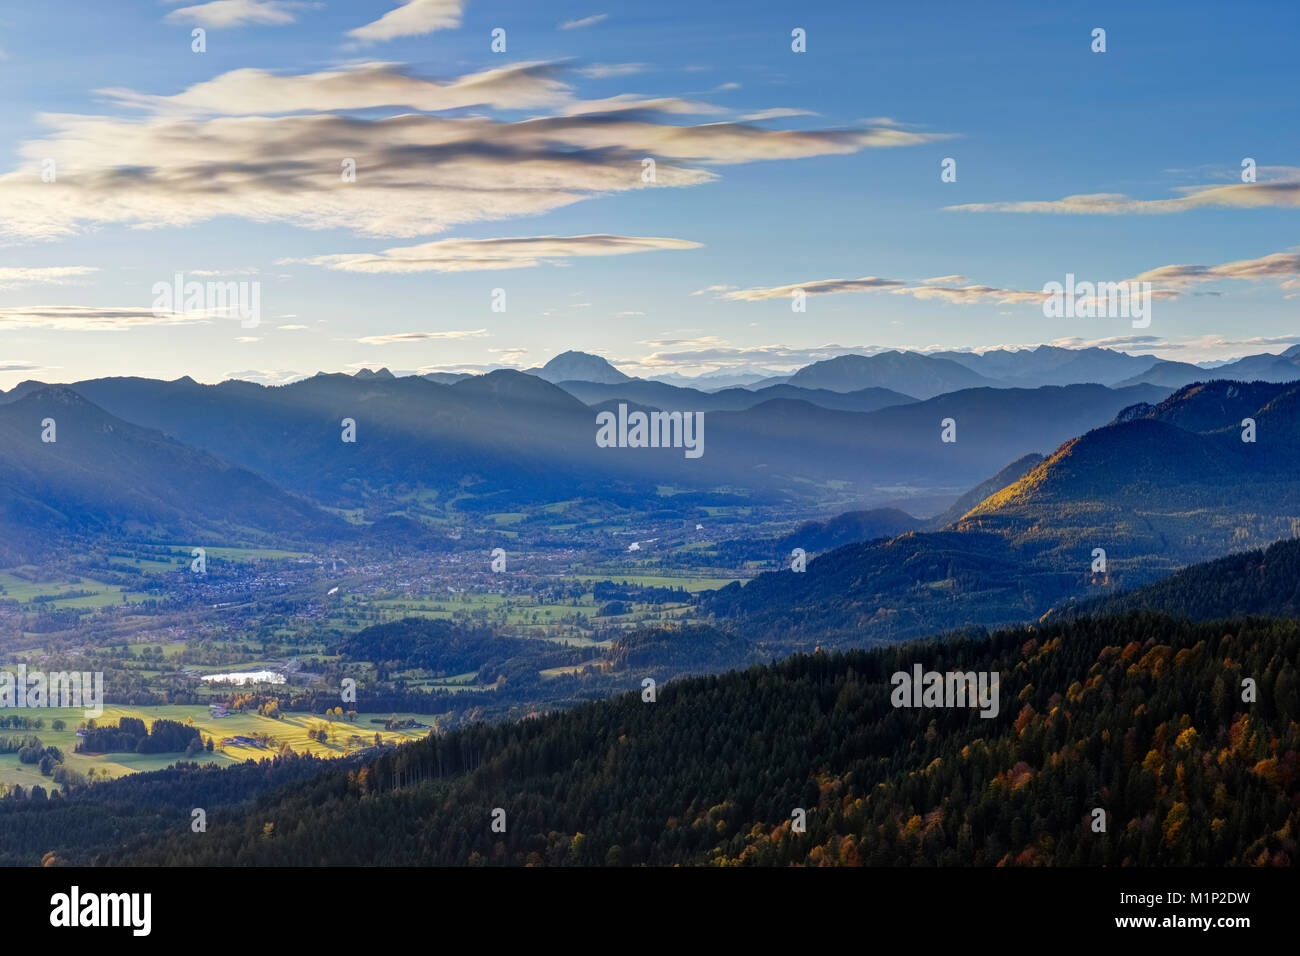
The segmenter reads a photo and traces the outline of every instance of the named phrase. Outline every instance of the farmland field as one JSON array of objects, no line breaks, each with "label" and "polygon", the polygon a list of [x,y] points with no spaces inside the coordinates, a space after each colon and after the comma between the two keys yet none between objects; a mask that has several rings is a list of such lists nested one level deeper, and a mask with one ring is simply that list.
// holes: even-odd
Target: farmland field
[{"label": "farmland field", "polygon": [[[0,737],[36,735],[45,746],[56,746],[62,751],[66,768],[87,775],[93,770],[95,778],[114,778],[136,772],[161,769],[181,760],[226,764],[272,757],[283,743],[299,753],[309,752],[320,757],[340,756],[373,744],[376,732],[384,743],[398,743],[426,736],[428,728],[420,728],[392,731],[384,730],[382,721],[394,717],[436,727],[436,715],[357,713],[355,721],[340,720],[328,721],[321,715],[288,711],[280,720],[251,713],[235,713],[223,718],[213,718],[205,705],[165,705],[161,706],[106,706],[96,722],[99,726],[116,723],[121,717],[139,717],[149,726],[160,717],[185,723],[191,719],[205,739],[212,736],[216,748],[187,759],[182,753],[156,754],[113,753],[100,755],[75,754],[76,730],[84,718],[81,708],[48,708],[5,712],[43,719],[44,728],[30,730],[0,729]],[[41,775],[36,765],[20,763],[17,753],[0,754],[0,784],[53,787],[50,778]],[[221,745],[222,738],[268,734],[275,742],[269,747]],[[308,731],[322,726],[330,728],[330,742],[326,745],[308,737]],[[58,732],[49,728],[55,719],[63,719],[67,728]],[[349,741],[354,733],[366,741],[360,745]]]}]

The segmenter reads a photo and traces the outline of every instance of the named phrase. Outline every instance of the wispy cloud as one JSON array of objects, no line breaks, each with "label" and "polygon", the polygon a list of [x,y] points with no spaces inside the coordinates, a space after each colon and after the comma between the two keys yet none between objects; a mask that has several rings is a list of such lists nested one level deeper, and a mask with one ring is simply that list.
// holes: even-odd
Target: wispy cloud
[{"label": "wispy cloud", "polygon": [[963,204],[945,207],[952,211],[983,212],[1116,215],[1127,214],[1168,214],[1213,207],[1246,209],[1275,207],[1288,208],[1300,207],[1300,167],[1265,167],[1256,171],[1258,175],[1272,177],[1266,181],[1183,187],[1175,191],[1183,194],[1173,198],[1143,200],[1116,193],[1077,194],[1050,201],[1018,201]]},{"label": "wispy cloud", "polygon": [[213,0],[207,2],[180,8],[167,14],[164,19],[170,22],[186,22],[213,29],[230,28],[252,23],[258,24],[281,25],[296,22],[296,10],[320,4],[297,2],[293,0]]},{"label": "wispy cloud", "polygon": [[202,313],[168,313],[156,314],[151,308],[125,308],[74,306],[22,306],[18,307],[0,307],[0,331],[12,329],[43,329],[67,331],[124,331],[137,327],[159,325],[177,325],[207,322],[211,317]]},{"label": "wispy cloud", "polygon": [[578,74],[587,78],[600,79],[633,75],[644,72],[648,67],[643,63],[625,63],[621,64],[592,64],[575,69]]},{"label": "wispy cloud", "polygon": [[234,371],[226,373],[222,376],[223,380],[236,380],[247,381],[267,385],[283,385],[309,377],[306,373],[296,371],[275,369],[273,370],[252,370]]},{"label": "wispy cloud", "polygon": [[608,19],[608,14],[602,13],[567,21],[561,23],[558,28],[562,30],[567,30],[580,29],[596,25]]},{"label": "wispy cloud", "polygon": [[553,236],[482,239],[450,239],[368,253],[321,255],[297,261],[343,271],[370,273],[449,272],[530,268],[554,260],[578,256],[607,256],[659,250],[679,250],[699,248],[699,243],[680,239],[649,237],[632,237],[598,234],[565,237]]},{"label": "wispy cloud", "polygon": [[745,114],[739,118],[744,121],[752,122],[783,118],[806,116],[816,116],[821,115],[813,111],[794,108],[772,108]]},{"label": "wispy cloud", "polygon": [[1225,280],[1242,280],[1247,281],[1280,280],[1283,288],[1300,288],[1300,252],[1287,252],[1267,255],[1259,258],[1239,260],[1217,265],[1165,265],[1139,274],[1134,280],[1180,285]]},{"label": "wispy cloud", "polygon": [[487,336],[488,332],[485,328],[476,330],[465,330],[434,332],[422,331],[395,333],[358,338],[356,341],[363,344],[388,344],[434,340],[452,340]]},{"label": "wispy cloud", "polygon": [[170,96],[149,95],[122,88],[97,89],[95,94],[122,105],[160,112],[221,114],[232,116],[405,107],[433,113],[483,105],[497,109],[519,109],[574,104],[572,88],[558,77],[564,68],[554,63],[528,62],[467,74],[445,83],[414,76],[400,64],[380,61],[355,64],[346,69],[296,75],[280,75],[261,69],[247,68],[227,72]]},{"label": "wispy cloud", "polygon": [[668,346],[643,357],[618,360],[615,364],[630,374],[640,373],[657,374],[674,370],[733,368],[755,365],[773,369],[792,370],[814,362],[846,354],[872,354],[888,350],[882,347],[829,345],[818,347],[789,347],[781,345],[734,346],[707,338],[699,340],[682,340],[682,344]]},{"label": "wispy cloud", "polygon": [[637,343],[658,349],[669,348],[688,348],[695,349],[726,345],[725,339],[715,336],[701,336],[693,338],[689,338],[645,340]]},{"label": "wispy cloud", "polygon": [[0,290],[36,284],[61,284],[99,271],[98,267],[78,266],[64,266],[60,267],[0,267]]},{"label": "wispy cloud", "polygon": [[[721,292],[716,297],[739,301],[755,301],[790,298],[798,289],[809,296],[856,292],[886,292],[896,295],[906,295],[922,301],[938,301],[967,305],[981,303],[1004,304],[1040,304],[1051,295],[1042,289],[1017,289],[970,283],[966,276],[953,275],[920,280],[918,285],[903,280],[871,276],[855,279],[827,279],[769,287],[762,287]],[[1175,289],[1164,288],[1151,290],[1151,298],[1165,300],[1177,298],[1180,293]],[[713,286],[692,295],[729,287]]]},{"label": "wispy cloud", "polygon": [[406,0],[401,5],[385,14],[377,20],[349,31],[348,35],[358,40],[372,42],[389,40],[401,37],[426,35],[441,29],[450,29],[460,27],[464,4],[463,0]]},{"label": "wispy cloud", "polygon": [[846,292],[875,291],[903,286],[905,283],[900,280],[879,278],[873,275],[856,279],[825,279],[796,284],[738,290],[724,293],[721,298],[743,301],[755,301],[767,299],[789,298],[797,290],[802,290],[807,295],[819,295]]},{"label": "wispy cloud", "polygon": [[1022,290],[1001,288],[984,285],[949,286],[935,285],[918,285],[891,290],[893,294],[909,295],[919,300],[935,300],[963,304],[990,302],[1002,304],[1033,303],[1040,303],[1046,299],[1049,294],[1041,290]]}]

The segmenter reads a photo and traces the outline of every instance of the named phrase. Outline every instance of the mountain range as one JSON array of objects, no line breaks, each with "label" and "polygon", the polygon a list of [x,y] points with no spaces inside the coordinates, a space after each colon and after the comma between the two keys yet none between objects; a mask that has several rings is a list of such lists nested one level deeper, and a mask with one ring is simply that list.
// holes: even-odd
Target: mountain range
[{"label": "mountain range", "polygon": [[[975,388],[913,402],[908,395],[874,389],[856,392],[777,389],[704,393],[641,381],[568,387],[594,401],[590,406],[569,391],[522,372],[500,370],[442,385],[419,376],[322,374],[281,387],[233,380],[206,386],[186,377],[168,382],[138,378],[96,379],[66,386],[110,415],[162,433],[329,507],[387,507],[419,497],[424,503],[474,499],[491,512],[586,494],[636,507],[662,483],[696,491],[724,486],[806,499],[833,485],[844,496],[882,504],[898,498],[900,486],[925,500],[948,500],[1022,455],[1048,450],[1138,402],[1156,402],[1168,393],[1154,385],[1115,390],[1095,385],[1017,389]],[[705,411],[704,455],[688,459],[681,448],[601,448],[596,443],[596,414],[622,406],[632,410]],[[9,405],[45,386],[25,381],[3,397]],[[941,423],[948,417],[957,421],[957,441],[941,441]],[[346,420],[354,423],[356,442],[344,441]]]},{"label": "mountain range", "polygon": [[[754,390],[780,385],[848,393],[868,388],[884,388],[920,398],[971,387],[1035,387],[1043,385],[1095,384],[1121,387],[1148,383],[1174,389],[1206,379],[1211,368],[1215,378],[1280,382],[1300,380],[1300,344],[1279,354],[1261,353],[1226,362],[1196,364],[1166,360],[1100,347],[1072,348],[1044,345],[1031,348],[924,352],[889,350],[866,354],[851,353],[809,364],[791,373],[773,373],[767,369],[731,372],[721,370],[694,377],[675,374],[653,376],[647,380],[704,391],[740,388]],[[530,373],[556,383],[581,381],[611,384],[627,383],[631,378],[600,356],[569,351]]]},{"label": "mountain range", "polygon": [[[1276,383],[1300,380],[1300,345],[1296,345],[1277,355],[1267,353],[1250,356],[1215,366],[1212,377],[1240,381],[1263,381]],[[1208,376],[1205,369],[1188,363],[1160,361],[1148,369],[1116,384],[1154,384],[1177,388],[1205,380]]]},{"label": "mountain range", "polygon": [[1147,582],[1187,564],[1294,536],[1300,531],[1300,384],[1210,382],[1187,387],[1156,404],[1140,403],[1122,411],[1111,423],[1070,440],[1040,462],[1029,456],[1013,463],[961,502],[968,506],[984,489],[992,491],[940,531],[911,531],[890,539],[850,544],[810,558],[805,573],[769,572],[702,597],[702,609],[727,626],[799,649],[812,642],[833,645],[896,640],[972,624],[988,626],[1032,620],[1059,603]]}]

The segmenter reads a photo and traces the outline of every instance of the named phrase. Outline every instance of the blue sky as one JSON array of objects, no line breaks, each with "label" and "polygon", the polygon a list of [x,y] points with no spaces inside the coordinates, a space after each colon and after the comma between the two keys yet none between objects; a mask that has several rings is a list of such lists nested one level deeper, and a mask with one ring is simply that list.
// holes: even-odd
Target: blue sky
[{"label": "blue sky", "polygon": [[[0,11],[0,385],[127,374],[280,380],[321,370],[531,367],[570,347],[601,353],[635,375],[749,366],[785,369],[847,350],[1095,343],[1193,361],[1280,350],[1298,341],[1300,159],[1295,52],[1300,15],[1291,4],[1086,4],[1059,11],[1038,3],[517,3],[441,0],[305,3],[241,0],[195,3],[50,1]],[[1145,278],[1160,292],[1145,330],[1117,318],[1046,319],[1035,294],[1069,273],[1093,282]],[[259,283],[261,314],[254,328],[225,313],[158,314],[153,287],[180,272],[189,280]],[[842,290],[808,295],[806,313],[792,313],[789,287]],[[206,28],[206,53],[191,52],[193,27]],[[1257,183],[1241,183],[1244,157],[1256,160]],[[357,182],[341,182],[340,163],[357,160]],[[940,162],[956,159],[956,182],[941,182]],[[791,51],[793,28],[807,31],[807,52]],[[656,183],[642,183],[643,158],[656,159]],[[1106,29],[1106,53],[1091,52],[1095,27]],[[491,51],[493,29],[505,29],[506,53]],[[44,159],[55,159],[55,181],[40,181]],[[492,311],[494,289],[505,289],[505,312]]]}]

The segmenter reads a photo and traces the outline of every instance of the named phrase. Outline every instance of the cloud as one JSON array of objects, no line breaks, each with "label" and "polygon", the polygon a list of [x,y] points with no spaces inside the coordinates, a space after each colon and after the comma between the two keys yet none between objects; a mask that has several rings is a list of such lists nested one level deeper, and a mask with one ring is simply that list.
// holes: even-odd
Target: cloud
[{"label": "cloud", "polygon": [[602,13],[583,18],[566,21],[560,24],[558,29],[563,30],[569,30],[586,28],[600,23],[608,19],[608,14]]},{"label": "cloud", "polygon": [[760,121],[773,119],[806,116],[819,116],[816,112],[804,109],[788,108],[771,108],[747,114],[739,118],[744,121]]},{"label": "cloud", "polygon": [[1048,297],[1048,293],[1042,291],[1006,289],[982,285],[952,286],[922,285],[891,290],[893,294],[901,294],[910,295],[919,300],[936,300],[962,304],[972,304],[982,302],[1007,303],[1040,303]]},{"label": "cloud", "polygon": [[721,298],[743,301],[754,301],[768,299],[788,298],[797,290],[801,290],[807,295],[831,294],[841,292],[874,291],[906,285],[902,281],[869,276],[857,279],[827,279],[795,284],[764,288],[755,288],[726,292]]},{"label": "cloud", "polygon": [[222,380],[234,380],[247,381],[267,385],[282,385],[310,377],[305,373],[288,370],[247,370],[243,371],[225,373]]},{"label": "cloud", "polygon": [[625,63],[623,64],[591,64],[587,66],[577,68],[576,72],[580,75],[588,78],[599,79],[632,75],[644,72],[649,68],[643,63]]},{"label": "cloud", "polygon": [[695,338],[647,340],[637,343],[654,348],[670,348],[675,347],[702,348],[725,345],[726,341],[716,336],[703,336]]},{"label": "cloud", "polygon": [[390,344],[430,340],[449,340],[487,336],[487,329],[471,330],[464,330],[437,332],[408,332],[362,337],[355,341],[365,344]]},{"label": "cloud", "polygon": [[656,374],[672,369],[731,368],[756,365],[766,368],[791,370],[818,361],[846,354],[875,354],[888,349],[881,347],[828,345],[820,347],[793,348],[779,345],[769,345],[741,347],[701,342],[684,347],[670,347],[636,359],[621,359],[614,363],[630,374],[637,372]]},{"label": "cloud", "polygon": [[1175,190],[1183,194],[1174,198],[1149,200],[1135,199],[1119,193],[1078,194],[1051,201],[1021,201],[963,204],[945,207],[952,211],[1073,214],[1163,214],[1178,213],[1201,208],[1300,208],[1300,167],[1262,167],[1256,173],[1276,177],[1265,181],[1185,187]]},{"label": "cloud", "polygon": [[295,22],[295,9],[313,5],[289,0],[212,0],[208,2],[181,8],[168,13],[164,19],[170,22],[180,22],[195,23],[206,28],[231,28],[250,23],[281,25]]},{"label": "cloud", "polygon": [[[1217,265],[1174,264],[1157,267],[1140,273],[1123,283],[1151,283],[1154,287],[1149,294],[1153,300],[1174,300],[1186,293],[1186,287],[1194,284],[1228,280],[1255,281],[1278,280],[1282,289],[1300,288],[1300,252],[1292,252],[1268,254],[1259,258],[1238,260]],[[986,301],[1002,303],[1039,302],[1047,296],[1041,291],[1005,289],[981,285],[949,286],[931,285],[949,280],[968,281],[963,275],[922,280],[922,287],[908,287],[892,290],[894,294],[906,294],[922,300],[935,299],[965,304]],[[1218,292],[1193,292],[1194,295],[1222,295]]]},{"label": "cloud", "polygon": [[465,374],[476,375],[485,373],[503,368],[513,368],[517,366],[508,366],[501,363],[476,364],[472,364],[420,366],[417,370],[417,374],[423,375],[431,373]]},{"label": "cloud", "polygon": [[465,75],[444,83],[411,75],[401,64],[380,61],[356,64],[346,69],[296,75],[281,75],[254,68],[234,70],[196,84],[173,96],[154,96],[120,88],[98,89],[95,94],[122,105],[161,112],[248,115],[366,109],[403,106],[429,113],[484,105],[497,109],[522,109],[575,103],[571,87],[558,78],[563,68],[553,63],[527,62]]},{"label": "cloud", "polygon": [[[142,118],[43,113],[37,119],[50,133],[19,146],[20,167],[0,176],[0,234],[27,239],[58,238],[108,223],[147,228],[187,226],[226,215],[315,229],[348,228],[361,235],[405,238],[436,234],[459,224],[537,215],[607,193],[704,184],[718,177],[710,166],[835,155],[925,143],[944,136],[881,128],[846,130],[772,130],[735,122],[668,124],[662,116],[700,108],[678,100],[612,99],[565,105],[564,113],[505,122],[488,116],[414,113],[366,117],[330,112],[422,97],[420,105],[450,108],[480,98],[502,104],[559,95],[540,66],[477,75],[432,85],[386,65],[368,64],[346,71],[287,78],[258,71],[236,71],[163,101],[122,90],[107,91],[121,105],[154,107]],[[59,161],[58,187],[42,183],[35,171],[46,156]],[[248,115],[265,92],[270,110],[312,110],[302,115]],[[655,184],[641,182],[643,157],[657,159]],[[355,160],[355,182],[344,176],[347,159]],[[186,109],[222,115],[185,115]],[[489,93],[474,92],[481,81]]]},{"label": "cloud", "polygon": [[45,329],[67,331],[123,331],[137,327],[157,325],[165,326],[208,322],[210,317],[201,313],[169,313],[157,314],[150,308],[119,308],[76,306],[22,306],[18,307],[0,307],[0,331],[12,329]]},{"label": "cloud", "polygon": [[1293,284],[1300,275],[1300,253],[1296,252],[1270,254],[1259,258],[1240,260],[1212,266],[1200,265],[1168,265],[1149,270],[1136,276],[1134,281],[1150,281],[1177,285],[1224,280],[1256,281],[1273,279],[1282,281],[1282,288],[1294,288]]},{"label": "cloud", "polygon": [[1042,302],[1048,294],[1041,291],[1030,291],[999,288],[985,285],[943,286],[932,284],[952,280],[969,281],[963,276],[948,276],[922,280],[923,285],[911,286],[902,280],[868,276],[856,279],[828,279],[773,287],[744,289],[724,293],[721,298],[742,301],[753,301],[788,298],[797,290],[801,290],[807,295],[820,295],[850,292],[870,292],[885,291],[895,294],[909,295],[920,300],[935,300],[966,304],[981,302],[1014,303]]},{"label": "cloud", "polygon": [[35,284],[60,284],[66,281],[100,271],[97,267],[75,266],[49,267],[0,267],[0,290]]},{"label": "cloud", "polygon": [[644,98],[626,93],[601,99],[577,101],[560,109],[560,113],[567,116],[582,115],[592,115],[600,113],[622,113],[630,116],[635,112],[687,115],[724,114],[725,110],[707,103],[676,98]]},{"label": "cloud", "polygon": [[373,254],[364,253],[322,255],[296,261],[342,271],[369,273],[451,272],[529,268],[566,257],[618,255],[657,250],[677,250],[699,248],[701,244],[681,239],[603,235],[553,236],[483,239],[446,239],[413,246],[392,248]]},{"label": "cloud", "polygon": [[0,373],[25,372],[41,370],[47,367],[46,366],[21,360],[9,360],[5,361],[0,361]]},{"label": "cloud", "polygon": [[[921,279],[919,285],[911,285],[902,280],[870,276],[857,279],[829,279],[771,287],[764,287],[722,292],[719,298],[741,301],[754,301],[789,298],[797,289],[808,295],[818,295],[848,292],[874,292],[883,291],[896,295],[906,295],[922,301],[939,301],[965,305],[983,303],[1006,304],[1041,304],[1052,294],[1041,289],[1024,290],[969,283],[969,279],[961,274]],[[1151,299],[1168,300],[1177,298],[1180,294],[1177,289],[1153,289],[1150,293]],[[692,295],[729,288],[723,285],[695,291]]]},{"label": "cloud", "polygon": [[463,0],[406,0],[401,5],[385,14],[380,19],[349,31],[348,35],[360,40],[370,42],[391,40],[400,37],[426,35],[440,29],[456,28],[460,26],[464,5]]}]

